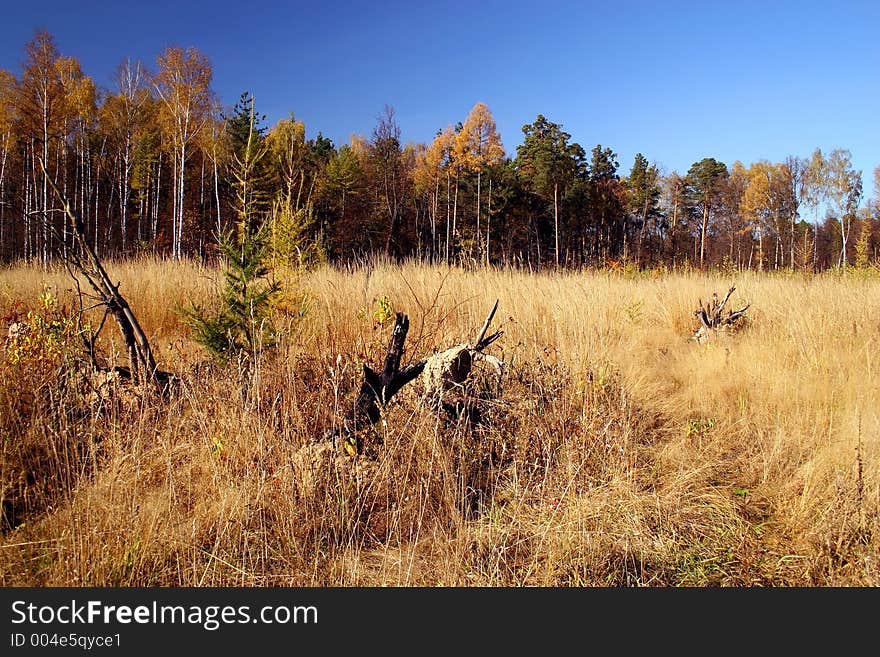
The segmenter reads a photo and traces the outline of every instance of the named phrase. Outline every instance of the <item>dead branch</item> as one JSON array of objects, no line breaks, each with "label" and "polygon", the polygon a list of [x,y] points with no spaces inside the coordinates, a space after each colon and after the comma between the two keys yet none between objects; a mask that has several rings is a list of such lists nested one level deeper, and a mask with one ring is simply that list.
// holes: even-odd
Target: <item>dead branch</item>
[{"label": "dead branch", "polygon": [[482,351],[482,350],[501,336],[502,332],[496,332],[485,339],[485,335],[498,307],[499,301],[497,298],[493,306],[473,343],[473,348],[478,351]]},{"label": "dead branch", "polygon": [[500,382],[504,363],[495,357],[482,352],[504,334],[502,330],[485,336],[500,302],[496,299],[495,303],[486,318],[474,341],[470,343],[460,344],[432,356],[427,360],[423,377],[426,394],[431,397],[441,397],[443,393],[464,383],[470,374],[474,362],[481,361],[489,363],[495,370]]},{"label": "dead branch", "polygon": [[[156,384],[167,382],[169,374],[158,372],[149,342],[132,310],[124,297],[119,292],[120,283],[113,284],[86,235],[84,222],[73,209],[69,201],[57,186],[40,158],[39,161],[44,177],[59,200],[73,235],[76,249],[71,251],[68,262],[85,278],[100,302],[114,318],[123,336],[129,360],[129,376],[133,382]],[[93,349],[95,336],[89,340]]]}]

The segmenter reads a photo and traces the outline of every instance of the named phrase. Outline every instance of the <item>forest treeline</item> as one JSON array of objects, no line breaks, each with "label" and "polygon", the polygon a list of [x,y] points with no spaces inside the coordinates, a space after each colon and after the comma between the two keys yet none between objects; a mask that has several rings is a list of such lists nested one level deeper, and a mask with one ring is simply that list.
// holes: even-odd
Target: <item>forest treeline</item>
[{"label": "forest treeline", "polygon": [[[848,265],[866,266],[878,261],[880,204],[866,200],[860,177],[846,149],[787,157],[784,162],[724,163],[710,157],[697,158],[687,172],[666,172],[639,152],[626,172],[608,146],[582,147],[562,127],[541,115],[522,128],[522,144],[507,154],[488,106],[478,102],[467,116],[438,130],[432,143],[404,143],[392,108],[386,107],[369,136],[353,136],[348,144],[337,145],[320,134],[307,140],[306,126],[291,115],[269,127],[246,91],[231,109],[224,109],[211,87],[212,69],[209,59],[195,48],[168,47],[150,67],[128,58],[118,66],[112,89],[99,88],[74,57],[61,55],[51,34],[39,30],[26,46],[19,74],[0,69],[0,258],[52,260],[67,249],[67,228],[41,169],[41,162],[84,221],[87,233],[101,257],[123,257],[145,252],[177,257],[214,257],[218,236],[241,220],[237,208],[249,207],[248,221],[269,225],[276,252],[291,258],[324,257],[337,263],[379,254],[395,259],[411,257],[428,261],[539,267],[670,266],[817,270]],[[875,188],[880,186],[880,168],[874,171]]]}]

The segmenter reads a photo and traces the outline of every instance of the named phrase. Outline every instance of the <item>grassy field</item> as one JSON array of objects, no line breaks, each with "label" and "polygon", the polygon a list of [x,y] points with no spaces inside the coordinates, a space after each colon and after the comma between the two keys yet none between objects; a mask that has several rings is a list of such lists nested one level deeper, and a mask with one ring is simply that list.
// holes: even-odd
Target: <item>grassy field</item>
[{"label": "grassy field", "polygon": [[[846,276],[540,274],[389,265],[309,272],[278,305],[281,344],[245,365],[209,366],[207,353],[192,341],[173,306],[193,300],[208,304],[216,292],[217,272],[193,264],[144,260],[108,266],[152,341],[161,368],[180,374],[180,384],[168,397],[95,394],[71,371],[64,323],[46,330],[62,337],[23,355],[3,346],[0,386],[0,488],[6,520],[0,536],[0,581],[3,585],[192,586],[334,585],[880,586],[880,285],[877,278]],[[488,370],[478,372],[463,397],[471,412],[457,417],[424,405],[418,380],[392,401],[375,431],[376,459],[351,459],[324,439],[353,401],[363,362],[379,366],[391,326],[382,297],[411,318],[406,360],[414,360],[472,338],[495,299],[501,300],[493,326],[505,333],[488,351],[506,362],[499,394]],[[23,266],[0,271],[0,307],[7,323],[36,315],[62,317],[75,298],[67,273]],[[732,305],[751,304],[744,329],[700,345],[692,340],[697,302],[736,284]],[[102,353],[123,363],[118,331],[109,323],[99,344]]]}]

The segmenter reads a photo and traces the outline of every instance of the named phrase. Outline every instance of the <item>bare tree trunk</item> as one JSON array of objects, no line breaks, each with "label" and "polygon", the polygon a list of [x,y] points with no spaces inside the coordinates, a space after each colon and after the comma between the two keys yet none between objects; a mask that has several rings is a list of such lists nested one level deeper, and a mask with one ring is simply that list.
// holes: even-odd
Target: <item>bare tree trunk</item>
[{"label": "bare tree trunk", "polygon": [[845,268],[847,264],[847,244],[850,231],[850,226],[847,226],[847,221],[844,215],[840,219],[842,246],[838,264],[838,268]]},{"label": "bare tree trunk", "polygon": [[705,245],[707,229],[709,209],[708,203],[704,204],[700,238],[700,249],[699,253],[700,263],[700,268],[703,269],[704,265]]},{"label": "bare tree trunk", "polygon": [[538,228],[537,223],[530,216],[530,222],[534,228],[535,239],[536,249],[536,271],[540,271],[541,267],[542,260],[541,251],[541,237]]},{"label": "bare tree trunk", "polygon": [[104,144],[102,144],[101,150],[98,155],[96,167],[96,175],[94,185],[95,194],[94,205],[94,249],[97,254],[99,250],[99,206],[100,192],[101,164],[104,154]]},{"label": "bare tree trunk", "polygon": [[127,138],[123,163],[123,176],[122,187],[120,191],[122,242],[122,252],[125,253],[127,244],[127,234],[129,203],[131,198],[130,179],[132,167],[130,137]]},{"label": "bare tree trunk", "polygon": [[450,251],[449,247],[450,239],[450,175],[447,170],[446,200],[446,228],[445,251],[445,259],[447,266],[449,263]]},{"label": "bare tree trunk", "polygon": [[558,183],[554,183],[554,227],[555,249],[555,260],[556,268],[559,269],[559,232],[558,209]]},{"label": "bare tree trunk", "polygon": [[84,143],[82,135],[80,139],[79,168],[79,204],[77,209],[82,216],[87,216],[87,181],[86,177],[87,167],[87,160],[90,160],[90,155],[88,151],[88,146]]},{"label": "bare tree trunk", "polygon": [[111,184],[110,187],[110,197],[107,202],[107,208],[105,222],[106,226],[105,231],[105,240],[106,248],[111,253],[117,250],[112,241],[112,234],[113,224],[111,215],[114,201],[113,197],[116,192],[116,187]]},{"label": "bare tree trunk", "polygon": [[[57,180],[59,172],[62,168],[60,163],[61,161],[61,153],[62,149],[60,144],[56,144],[55,159],[55,175]],[[66,256],[67,239],[66,238],[66,222],[62,222],[63,225],[62,230],[62,236],[61,245],[63,254]],[[48,251],[51,251],[51,247],[53,232],[50,225],[46,240],[49,242]]]},{"label": "bare tree trunk", "polygon": [[477,244],[477,252],[479,255],[482,251],[481,224],[481,170],[478,168],[477,191],[476,218]]},{"label": "bare tree trunk", "polygon": [[[44,267],[48,262],[48,254],[46,248],[48,239],[48,184],[46,178],[44,178],[42,188],[41,210],[47,218],[43,225],[43,261]],[[48,150],[49,137],[48,118],[48,91],[46,91],[42,103],[42,125],[43,129],[42,150],[42,161],[47,163],[49,159]]]},{"label": "bare tree trunk", "polygon": [[490,177],[489,181],[488,204],[487,211],[486,234],[486,266],[488,267],[490,263],[490,235],[491,213],[492,187],[492,178]]},{"label": "bare tree trunk", "polygon": [[205,173],[204,158],[202,156],[200,166],[200,193],[199,204],[200,214],[204,212],[205,196]]},{"label": "bare tree trunk", "polygon": [[220,204],[219,181],[217,161],[216,146],[214,146],[213,155],[213,165],[214,189],[216,208],[216,222],[218,239],[222,232],[222,226]]},{"label": "bare tree trunk", "polygon": [[172,257],[176,257],[177,231],[177,223],[179,196],[178,190],[179,174],[178,176],[179,158],[178,153],[176,150],[173,157],[172,186],[172,226],[171,253]]},{"label": "bare tree trunk", "polygon": [[763,230],[759,226],[758,232],[759,244],[758,267],[758,271],[763,271],[764,252],[763,245]]},{"label": "bare tree trunk", "polygon": [[438,176],[435,181],[435,188],[432,200],[431,215],[432,244],[431,261],[434,262],[438,256],[438,251],[437,218],[439,199],[439,195],[440,181]]},{"label": "bare tree trunk", "polygon": [[4,255],[6,243],[5,223],[5,175],[8,152],[8,148],[5,147],[7,135],[1,135],[0,140],[4,145],[2,153],[2,159],[0,159],[0,259]]},{"label": "bare tree trunk", "polygon": [[640,269],[642,266],[642,261],[643,243],[647,225],[648,198],[646,197],[642,213],[642,223],[637,248],[637,264]]},{"label": "bare tree trunk", "polygon": [[677,224],[678,199],[676,197],[673,203],[673,214],[670,232],[670,259],[675,266],[675,235]]},{"label": "bare tree trunk", "polygon": [[452,239],[454,243],[456,237],[457,223],[457,206],[459,186],[459,182],[458,177],[456,177],[455,184],[455,190],[453,206],[452,225]]},{"label": "bare tree trunk", "polygon": [[22,250],[26,261],[30,258],[30,237],[31,215],[31,206],[34,189],[31,185],[31,178],[29,172],[28,161],[30,158],[30,170],[34,165],[32,152],[33,150],[33,139],[25,146],[24,153],[24,165],[22,169],[24,193],[23,215],[24,233],[22,241]]},{"label": "bare tree trunk", "polygon": [[179,175],[178,227],[177,232],[176,258],[180,259],[182,256],[182,235],[184,216],[184,210],[185,192],[184,188],[185,180],[186,143],[182,140],[180,152]]},{"label": "bare tree trunk", "polygon": [[162,165],[162,155],[160,151],[157,164],[156,189],[153,200],[152,213],[152,233],[153,249],[155,250],[158,231],[158,222],[160,202]]}]

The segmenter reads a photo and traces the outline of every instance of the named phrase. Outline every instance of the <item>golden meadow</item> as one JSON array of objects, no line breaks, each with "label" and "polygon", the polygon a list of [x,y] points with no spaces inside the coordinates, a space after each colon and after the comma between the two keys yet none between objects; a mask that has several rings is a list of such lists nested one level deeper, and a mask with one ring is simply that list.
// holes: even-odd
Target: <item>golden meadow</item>
[{"label": "golden meadow", "polygon": [[[70,380],[64,344],[49,353],[11,354],[8,340],[2,351],[0,488],[5,519],[0,540],[0,581],[5,586],[524,585],[627,586],[856,586],[880,584],[880,390],[877,356],[880,345],[880,286],[876,275],[842,275],[547,273],[382,264],[341,269],[325,267],[286,282],[275,312],[281,338],[277,348],[256,354],[251,367],[207,365],[208,354],[192,341],[175,308],[194,301],[209,305],[216,294],[219,271],[190,263],[144,259],[107,265],[151,340],[161,368],[178,374],[181,382],[166,396],[96,396]],[[339,421],[358,390],[362,363],[380,364],[391,325],[375,311],[384,303],[410,317],[406,362],[471,339],[496,298],[501,301],[493,326],[505,334],[488,350],[506,363],[500,394],[479,398],[479,420],[450,417],[421,403],[417,381],[389,405],[376,429],[381,443],[376,459],[362,465],[333,451],[324,437]],[[0,301],[6,321],[51,311],[60,317],[76,306],[73,284],[66,272],[22,265],[0,271]],[[701,345],[692,340],[697,302],[736,285],[731,304],[751,303],[743,329]],[[97,346],[109,361],[124,363],[120,336],[108,322]]]}]

